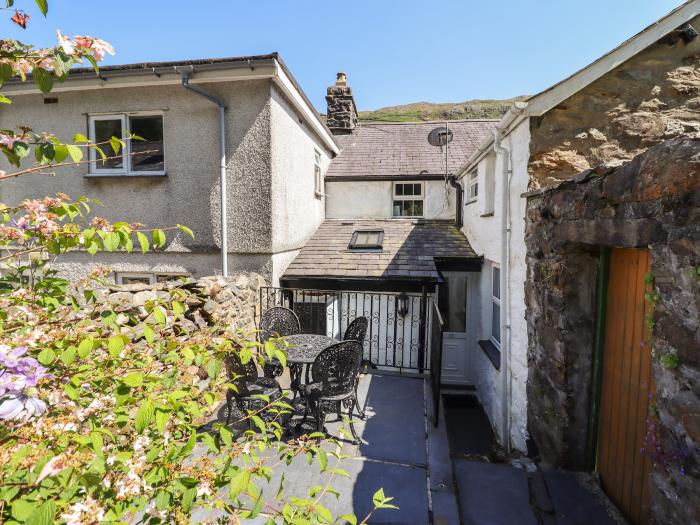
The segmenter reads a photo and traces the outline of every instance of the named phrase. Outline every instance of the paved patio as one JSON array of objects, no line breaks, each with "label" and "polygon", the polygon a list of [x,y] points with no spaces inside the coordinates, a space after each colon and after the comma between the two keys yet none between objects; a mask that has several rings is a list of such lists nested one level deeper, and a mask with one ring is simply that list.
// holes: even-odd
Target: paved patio
[{"label": "paved patio", "polygon": [[[382,487],[387,496],[393,496],[398,510],[380,510],[373,514],[369,523],[378,524],[490,525],[531,524],[584,524],[592,516],[601,525],[616,523],[607,515],[605,502],[578,482],[573,474],[554,472],[532,472],[505,464],[471,460],[476,456],[484,457],[484,439],[464,440],[459,438],[464,432],[483,433],[486,429],[474,427],[489,422],[472,406],[455,422],[455,412],[448,411],[450,434],[449,439],[443,412],[438,427],[432,425],[432,395],[429,381],[416,377],[374,373],[361,376],[358,399],[365,406],[366,420],[355,418],[355,426],[362,443],[354,445],[345,440],[344,453],[350,457],[339,464],[351,477],[336,476],[331,485],[341,493],[338,498],[328,493],[320,501],[336,515],[352,512],[361,520],[371,511],[373,492]],[[328,473],[322,474],[317,463],[308,466],[305,457],[297,457],[286,467],[276,469],[271,480],[263,489],[270,501],[276,494],[283,473],[285,477],[285,495],[305,498],[310,488],[327,483]],[[193,522],[214,520],[219,514],[202,510],[193,516]],[[328,432],[341,438],[338,432],[341,423],[329,421],[326,425]],[[455,442],[455,427],[462,447],[459,451]],[[252,523],[266,524],[267,518],[261,517]]]}]

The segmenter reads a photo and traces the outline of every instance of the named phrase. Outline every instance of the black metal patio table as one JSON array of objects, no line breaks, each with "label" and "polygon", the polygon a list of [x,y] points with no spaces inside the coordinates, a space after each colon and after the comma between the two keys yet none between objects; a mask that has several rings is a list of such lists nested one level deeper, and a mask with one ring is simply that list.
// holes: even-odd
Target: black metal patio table
[{"label": "black metal patio table", "polygon": [[[328,336],[313,334],[297,334],[286,336],[283,338],[290,346],[286,348],[287,354],[287,361],[290,371],[290,387],[295,397],[301,389],[302,384],[309,382],[309,374],[310,366],[321,352],[330,345],[340,342],[338,340]],[[302,383],[302,374],[304,378],[304,383]]]}]

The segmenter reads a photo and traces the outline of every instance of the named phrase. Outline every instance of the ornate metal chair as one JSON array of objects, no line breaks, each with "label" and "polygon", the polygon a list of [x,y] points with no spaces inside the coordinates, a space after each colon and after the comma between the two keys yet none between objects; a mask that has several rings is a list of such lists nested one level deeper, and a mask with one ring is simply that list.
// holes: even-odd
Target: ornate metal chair
[{"label": "ornate metal chair", "polygon": [[355,443],[359,442],[352,419],[354,408],[357,404],[356,386],[362,359],[362,347],[359,342],[352,340],[338,343],[330,346],[321,352],[314,361],[311,368],[311,374],[313,382],[305,386],[305,400],[306,406],[303,420],[300,425],[304,423],[311,412],[317,431],[324,431],[325,415],[329,412],[336,412],[340,418],[342,405],[347,408],[350,419],[350,429]]},{"label": "ornate metal chair", "polygon": [[[264,343],[270,338],[297,334],[301,331],[300,322],[295,312],[288,308],[279,306],[268,309],[262,316],[260,321],[259,332],[260,341]],[[270,378],[279,377],[283,372],[283,367],[278,360],[273,360],[265,363],[263,370],[266,378]]]},{"label": "ornate metal chair", "polygon": [[[363,346],[369,322],[366,317],[358,317],[352,321],[345,331],[343,338],[344,341],[352,340],[360,342]],[[365,417],[365,413],[358,402],[356,406],[358,413],[363,420]],[[357,391],[359,384],[359,376],[355,386],[355,395],[357,399]]]},{"label": "ornate metal chair", "polygon": [[[260,395],[267,395],[271,401],[281,398],[282,390],[275,378],[259,377],[257,368],[253,359],[244,364],[237,353],[233,352],[227,355],[224,361],[226,371],[230,381],[237,389],[228,389],[226,397],[227,404],[226,425],[230,423],[232,413],[234,406],[246,417],[249,410],[262,410],[267,404],[264,400],[253,396]],[[252,429],[252,421],[248,418],[248,426]]]}]

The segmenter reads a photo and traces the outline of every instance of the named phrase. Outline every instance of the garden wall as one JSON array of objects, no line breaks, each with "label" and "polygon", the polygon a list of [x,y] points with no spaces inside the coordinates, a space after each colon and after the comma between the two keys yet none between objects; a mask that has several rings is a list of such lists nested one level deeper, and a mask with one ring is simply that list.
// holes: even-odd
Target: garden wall
[{"label": "garden wall", "polygon": [[656,386],[650,417],[655,423],[659,447],[652,456],[655,462],[651,478],[652,512],[657,523],[700,523],[700,137],[684,135],[655,146],[620,167],[589,170],[553,189],[528,196],[526,241],[528,269],[526,295],[529,343],[528,414],[529,431],[543,460],[563,468],[586,469],[586,445],[590,408],[596,310],[595,292],[600,247],[649,248],[654,289],[657,299],[653,316],[652,342],[653,346],[652,372]]}]

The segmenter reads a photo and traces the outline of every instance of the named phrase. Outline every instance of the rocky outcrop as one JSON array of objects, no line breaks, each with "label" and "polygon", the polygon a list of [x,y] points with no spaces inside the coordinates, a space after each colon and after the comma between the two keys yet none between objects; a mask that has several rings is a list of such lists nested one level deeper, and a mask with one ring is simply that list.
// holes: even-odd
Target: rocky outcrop
[{"label": "rocky outcrop", "polygon": [[700,136],[682,136],[653,147],[623,166],[586,171],[553,189],[528,197],[526,238],[528,271],[526,294],[529,345],[528,410],[529,430],[544,461],[574,469],[586,468],[586,438],[588,431],[596,310],[595,287],[600,246],[650,249],[654,290],[652,372],[657,389],[652,405],[658,416],[654,432],[658,447],[651,479],[652,511],[657,523],[700,523]]},{"label": "rocky outcrop", "polygon": [[[700,38],[680,28],[667,36],[572,96],[531,123],[531,154],[529,168],[532,189],[554,186],[586,169],[603,164],[613,166],[622,164],[653,145],[681,134],[700,131]],[[691,21],[691,27],[700,28],[700,17]]]}]

